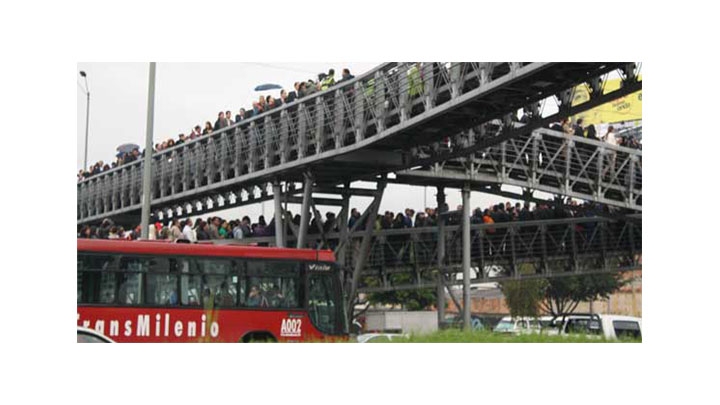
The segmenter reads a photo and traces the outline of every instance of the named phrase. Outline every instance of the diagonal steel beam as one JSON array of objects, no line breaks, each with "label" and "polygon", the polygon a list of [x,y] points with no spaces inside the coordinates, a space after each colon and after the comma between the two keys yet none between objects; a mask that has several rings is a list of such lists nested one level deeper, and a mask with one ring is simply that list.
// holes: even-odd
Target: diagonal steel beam
[{"label": "diagonal steel beam", "polygon": [[[360,274],[365,264],[368,254],[374,228],[374,221],[377,215],[387,181],[382,180],[377,183],[377,189],[375,198],[366,212],[369,212],[366,222],[364,233],[360,248],[359,255],[357,255],[352,277],[352,281],[348,297],[347,297],[349,304],[353,303],[357,288]],[[348,318],[351,318],[353,310],[352,306],[348,304]]]}]

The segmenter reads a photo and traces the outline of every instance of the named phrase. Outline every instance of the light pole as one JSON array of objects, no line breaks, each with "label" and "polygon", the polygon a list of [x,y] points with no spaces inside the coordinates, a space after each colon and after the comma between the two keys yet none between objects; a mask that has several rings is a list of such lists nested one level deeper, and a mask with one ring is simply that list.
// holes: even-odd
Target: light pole
[{"label": "light pole", "polygon": [[90,94],[89,89],[87,81],[87,76],[85,71],[79,71],[79,75],[85,79],[85,91],[87,99],[86,106],[86,129],[85,139],[84,162],[84,170],[87,171],[87,157],[88,145],[89,123],[89,116]]},{"label": "light pole", "polygon": [[151,62],[149,68],[149,78],[148,101],[147,113],[146,134],[146,144],[144,152],[143,183],[141,217],[141,238],[145,240],[149,239],[149,223],[151,203],[151,174],[153,147],[154,104],[155,92],[155,84],[156,62]]}]

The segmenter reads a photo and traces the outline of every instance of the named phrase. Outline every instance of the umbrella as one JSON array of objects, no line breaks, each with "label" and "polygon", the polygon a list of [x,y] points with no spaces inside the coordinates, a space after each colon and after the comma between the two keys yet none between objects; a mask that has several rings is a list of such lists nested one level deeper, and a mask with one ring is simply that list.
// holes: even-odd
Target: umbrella
[{"label": "umbrella", "polygon": [[138,145],[137,144],[127,143],[128,144],[123,144],[119,146],[118,146],[116,150],[120,153],[129,153],[133,151],[135,149],[140,149]]},{"label": "umbrella", "polygon": [[263,91],[277,89],[282,89],[282,86],[275,84],[271,84],[267,83],[269,84],[263,84],[256,86],[254,90],[257,91]]}]

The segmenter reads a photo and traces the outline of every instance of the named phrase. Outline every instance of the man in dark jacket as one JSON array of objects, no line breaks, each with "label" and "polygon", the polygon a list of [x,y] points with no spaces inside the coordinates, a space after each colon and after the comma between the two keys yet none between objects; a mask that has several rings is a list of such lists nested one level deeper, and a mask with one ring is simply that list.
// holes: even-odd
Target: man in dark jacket
[{"label": "man in dark jacket", "polygon": [[238,111],[240,112],[235,116],[235,122],[239,122],[245,119],[246,117],[246,112],[244,108],[242,108]]},{"label": "man in dark jacket", "polygon": [[337,83],[345,82],[343,81],[348,81],[354,79],[354,77],[350,72],[348,68],[344,68],[342,72],[342,79]]}]

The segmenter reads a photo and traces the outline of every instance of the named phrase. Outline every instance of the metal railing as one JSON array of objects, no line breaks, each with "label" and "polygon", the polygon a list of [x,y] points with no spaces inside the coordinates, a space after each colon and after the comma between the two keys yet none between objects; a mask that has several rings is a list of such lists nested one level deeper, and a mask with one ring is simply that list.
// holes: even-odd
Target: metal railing
[{"label": "metal railing", "polygon": [[[240,122],[211,134],[153,154],[153,191],[152,202],[155,206],[188,200],[211,192],[222,193],[230,188],[255,187],[282,175],[283,180],[288,180],[307,165],[362,149],[415,127],[416,130],[451,111],[461,111],[475,101],[484,97],[504,108],[475,110],[466,114],[466,125],[499,117],[521,107],[523,100],[533,101],[524,96],[513,93],[509,87],[524,80],[528,82],[527,94],[535,100],[595,75],[601,74],[624,64],[484,63],[429,63],[419,66],[407,63],[386,63],[361,76]],[[99,174],[78,183],[78,222],[86,222],[138,210],[140,206],[142,162],[136,161]],[[535,75],[541,75],[550,69],[568,73],[551,76],[564,77],[544,92],[529,85]],[[445,134],[429,131],[431,135],[418,138],[427,141],[436,141]]]},{"label": "metal railing", "polygon": [[420,183],[435,182],[441,185],[444,180],[456,183],[466,181],[487,184],[493,183],[511,185],[533,190],[572,197],[635,210],[642,210],[642,151],[566,134],[548,129],[539,129],[530,134],[521,135],[468,157],[438,163],[427,168],[397,172],[396,181],[404,183]]},{"label": "metal railing", "polygon": [[[620,271],[641,268],[642,240],[642,222],[640,214],[634,214],[619,218],[591,217],[509,222],[486,224],[471,224],[471,265],[475,270],[474,282],[485,282],[511,278],[548,277],[599,272]],[[383,291],[397,289],[431,287],[436,285],[438,271],[447,274],[462,273],[462,230],[460,225],[446,225],[445,230],[445,256],[440,270],[438,264],[439,227],[425,227],[374,231],[369,252],[359,252],[363,231],[357,230],[348,236],[344,267],[352,268],[359,255],[367,255],[361,274],[360,292]],[[316,233],[308,235],[305,247],[337,249],[341,242],[339,233],[333,232],[322,235]],[[241,243],[275,246],[275,236],[242,239]],[[288,234],[289,246],[294,246],[295,236]]]}]

